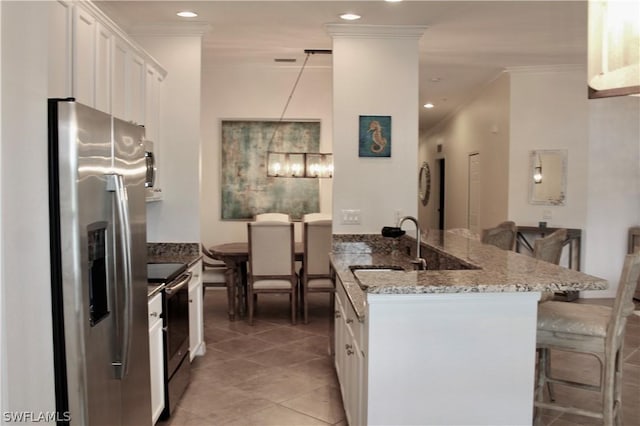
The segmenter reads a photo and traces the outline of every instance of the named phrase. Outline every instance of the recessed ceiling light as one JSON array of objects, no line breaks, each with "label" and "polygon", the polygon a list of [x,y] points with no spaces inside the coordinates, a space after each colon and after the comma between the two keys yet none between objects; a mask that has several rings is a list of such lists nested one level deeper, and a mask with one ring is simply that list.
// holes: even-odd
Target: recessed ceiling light
[{"label": "recessed ceiling light", "polygon": [[190,18],[197,17],[198,15],[198,14],[192,11],[179,11],[181,12],[177,12],[177,15],[184,18]]},{"label": "recessed ceiling light", "polygon": [[357,20],[361,18],[361,16],[353,13],[345,13],[341,15],[340,14],[340,18],[344,20]]},{"label": "recessed ceiling light", "polygon": [[426,103],[425,105],[424,103],[424,108],[425,108],[429,109],[434,108],[434,104],[430,103]]}]

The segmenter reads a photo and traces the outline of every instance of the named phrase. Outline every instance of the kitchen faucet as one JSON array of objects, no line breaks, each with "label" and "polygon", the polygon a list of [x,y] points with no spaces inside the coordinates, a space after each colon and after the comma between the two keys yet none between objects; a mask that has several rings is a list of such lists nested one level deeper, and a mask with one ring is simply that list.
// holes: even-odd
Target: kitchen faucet
[{"label": "kitchen faucet", "polygon": [[416,259],[412,262],[415,266],[417,270],[426,270],[426,260],[421,257],[421,230],[418,221],[415,217],[409,216],[404,216],[398,220],[397,228],[401,229],[403,223],[408,220],[414,223],[416,230],[416,240],[417,244],[416,253]]}]

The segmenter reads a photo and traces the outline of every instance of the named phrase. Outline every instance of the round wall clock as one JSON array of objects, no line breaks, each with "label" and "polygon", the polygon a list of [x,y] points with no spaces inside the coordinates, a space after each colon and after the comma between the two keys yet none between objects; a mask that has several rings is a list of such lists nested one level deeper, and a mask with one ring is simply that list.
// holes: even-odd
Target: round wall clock
[{"label": "round wall clock", "polygon": [[423,205],[426,206],[429,200],[430,192],[431,181],[430,170],[427,162],[423,162],[419,172],[419,197]]}]

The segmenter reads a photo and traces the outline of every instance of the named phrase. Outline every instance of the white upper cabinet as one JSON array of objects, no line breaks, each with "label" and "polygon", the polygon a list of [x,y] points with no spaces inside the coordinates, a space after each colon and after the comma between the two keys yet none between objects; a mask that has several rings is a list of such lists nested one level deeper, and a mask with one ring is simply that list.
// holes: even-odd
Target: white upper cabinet
[{"label": "white upper cabinet", "polygon": [[127,71],[127,64],[129,60],[129,45],[120,37],[116,36],[114,39],[112,53],[112,76],[111,113],[117,118],[125,120],[129,120],[127,113],[127,92],[126,83],[128,74]]},{"label": "white upper cabinet", "polygon": [[157,68],[147,64],[145,78],[145,116],[144,120],[146,131],[146,139],[156,142],[160,140],[160,131],[159,127],[160,121],[161,89],[162,82],[164,77],[157,69]]},{"label": "white upper cabinet", "polygon": [[166,72],[152,57],[133,41],[107,16],[91,2],[82,1],[56,0],[49,5],[50,27],[50,55],[49,92],[51,97],[73,97],[79,102],[111,114],[123,120],[151,127],[153,131],[153,139],[159,144],[159,134],[158,127],[161,84]]},{"label": "white upper cabinet", "polygon": [[49,23],[48,42],[48,90],[47,95],[51,98],[65,98],[71,96],[71,91],[72,47],[71,43],[72,35],[72,5],[69,1],[47,1]]},{"label": "white upper cabinet", "polygon": [[111,60],[112,60],[111,49],[114,37],[110,30],[99,22],[96,23],[95,74],[94,82],[95,90],[95,108],[102,111],[111,112],[111,88],[112,80],[111,75],[112,71]]},{"label": "white upper cabinet", "polygon": [[74,10],[73,25],[73,70],[72,74],[73,78],[73,96],[79,102],[90,106],[95,107],[95,79],[96,75],[95,70],[96,34],[96,21],[95,17],[81,7],[76,6]]},{"label": "white upper cabinet", "polygon": [[127,91],[129,102],[128,120],[138,124],[145,124],[144,118],[145,120],[144,110],[145,102],[144,98],[145,94],[145,62],[143,58],[133,52],[130,52],[130,59],[128,63],[129,67],[127,82],[128,84]]}]

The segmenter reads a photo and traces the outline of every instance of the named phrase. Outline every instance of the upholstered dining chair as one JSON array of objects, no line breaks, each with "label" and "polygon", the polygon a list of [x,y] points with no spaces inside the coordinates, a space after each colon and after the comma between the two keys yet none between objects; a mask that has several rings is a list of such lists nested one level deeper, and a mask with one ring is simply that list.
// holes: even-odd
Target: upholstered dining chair
[{"label": "upholstered dining chair", "polygon": [[249,324],[253,325],[253,317],[255,301],[253,297],[259,293],[289,293],[291,308],[291,324],[296,324],[297,285],[298,279],[295,269],[294,226],[292,222],[268,221],[248,222],[248,263],[247,292],[248,314]]},{"label": "upholstered dining chair", "polygon": [[[201,243],[201,250],[203,255],[203,259],[202,263],[203,267],[202,274],[203,290],[203,294],[206,294],[206,287],[226,287],[226,278],[225,274],[226,270],[226,265],[214,258],[211,252]],[[230,297],[230,293],[228,290],[228,297]],[[230,300],[228,300],[229,304]]]},{"label": "upholstered dining chair", "polygon": [[301,300],[303,313],[304,323],[308,324],[308,294],[314,292],[325,292],[332,293],[335,289],[330,273],[330,267],[329,254],[332,249],[332,220],[316,214],[308,214],[303,217],[303,244],[304,248],[303,257],[303,262],[301,272]]},{"label": "upholstered dining chair", "polygon": [[290,217],[288,214],[282,213],[263,213],[261,214],[257,214],[255,217],[255,221],[275,221],[290,222]]},{"label": "upholstered dining chair", "polygon": [[[613,307],[550,301],[539,305],[537,325],[537,346],[539,353],[535,407],[536,411],[535,423],[539,424],[540,420],[539,409],[548,409],[601,419],[605,425],[622,424],[621,405],[622,359],[624,335],[627,317],[635,310],[632,298],[640,276],[640,252],[626,255]],[[580,383],[551,376],[549,366],[550,350],[575,352],[588,354],[596,357],[601,365],[599,385]],[[602,404],[601,411],[571,407],[554,400],[545,403],[544,392],[545,383],[555,383],[600,392]]]},{"label": "upholstered dining chair", "polygon": [[318,220],[332,220],[332,216],[331,213],[308,213],[303,216],[302,220],[305,222],[313,221]]},{"label": "upholstered dining chair", "polygon": [[505,221],[493,228],[484,229],[481,234],[481,242],[495,246],[504,250],[515,250],[517,230],[516,222],[510,221]]},{"label": "upholstered dining chair", "polygon": [[[567,230],[563,228],[557,230],[545,237],[539,238],[534,241],[533,257],[537,259],[558,265],[560,262],[563,246],[567,236]],[[548,291],[550,292],[543,292],[541,296],[540,302],[545,302],[554,299],[554,292]]]}]

